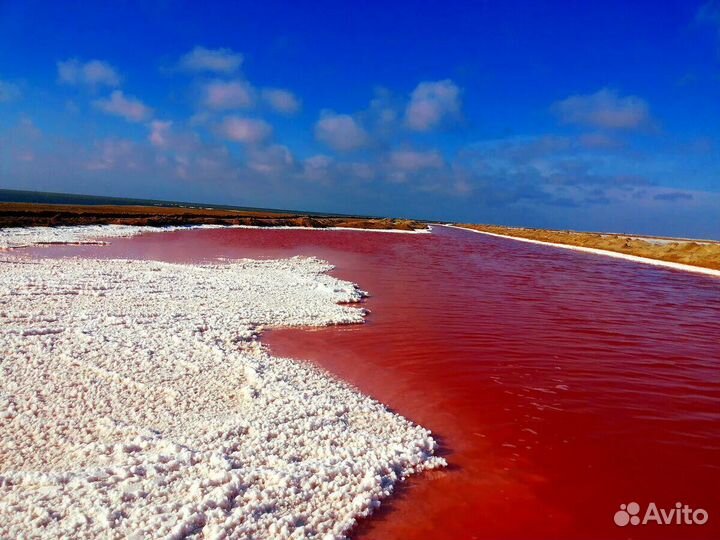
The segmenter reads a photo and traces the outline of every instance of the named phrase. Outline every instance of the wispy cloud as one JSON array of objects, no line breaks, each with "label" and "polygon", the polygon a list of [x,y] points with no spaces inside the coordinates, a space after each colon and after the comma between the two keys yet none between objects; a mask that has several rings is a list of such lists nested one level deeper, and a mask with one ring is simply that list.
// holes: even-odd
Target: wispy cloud
[{"label": "wispy cloud", "polygon": [[57,62],[58,80],[62,84],[86,86],[92,88],[103,86],[115,87],[119,85],[121,81],[121,77],[115,68],[107,62],[99,60],[91,60],[87,62],[82,62],[78,59],[72,58],[67,60]]},{"label": "wispy cloud", "polygon": [[553,104],[552,109],[562,123],[609,129],[633,130],[650,127],[652,120],[647,102],[638,96],[620,96],[616,90],[604,88],[592,94],[570,96]]},{"label": "wispy cloud", "polygon": [[275,111],[284,114],[293,114],[299,111],[301,105],[299,99],[290,91],[282,89],[267,88],[262,90],[262,99]]},{"label": "wispy cloud", "polygon": [[85,165],[88,170],[97,171],[112,170],[119,166],[129,169],[133,169],[138,168],[140,164],[138,158],[137,144],[129,140],[111,138],[96,142],[93,154]]},{"label": "wispy cloud", "polygon": [[243,60],[243,55],[228,48],[209,49],[201,46],[196,46],[195,48],[181,57],[178,66],[181,70],[188,72],[208,72],[220,74],[231,74],[237,71],[242,64]]},{"label": "wispy cloud", "polygon": [[717,26],[720,31],[720,0],[709,0],[700,6],[696,15],[697,22],[712,24]]},{"label": "wispy cloud", "polygon": [[295,165],[295,161],[289,149],[283,145],[271,145],[266,147],[251,147],[248,153],[248,167],[253,171],[267,175],[274,175],[284,173],[289,173]]},{"label": "wispy cloud", "polygon": [[332,148],[338,151],[351,151],[366,146],[369,142],[369,137],[367,133],[363,128],[352,116],[345,114],[337,114],[331,111],[322,111],[320,118],[315,125],[315,137],[320,141]]},{"label": "wispy cloud", "polygon": [[150,133],[148,139],[152,145],[160,148],[164,148],[168,146],[170,142],[170,132],[173,122],[171,121],[165,121],[155,120],[150,123]]},{"label": "wispy cloud", "polygon": [[140,122],[148,119],[152,114],[152,109],[138,99],[131,96],[125,96],[121,90],[114,90],[109,98],[96,100],[92,102],[96,108],[108,114],[118,116],[132,122]]},{"label": "wispy cloud", "polygon": [[405,123],[410,129],[418,131],[430,131],[449,119],[457,119],[461,113],[461,90],[451,79],[431,82],[421,82],[413,91],[405,112]]},{"label": "wispy cloud", "polygon": [[261,142],[268,138],[272,132],[272,126],[263,120],[259,119],[242,118],[235,116],[230,116],[225,118],[217,128],[217,133],[222,137],[230,141],[252,144]]},{"label": "wispy cloud", "polygon": [[13,101],[17,99],[21,96],[21,92],[19,86],[13,83],[6,81],[0,80],[0,103]]},{"label": "wispy cloud", "polygon": [[654,195],[653,199],[659,201],[675,202],[683,200],[693,200],[693,196],[690,192],[676,191],[661,193]]},{"label": "wispy cloud", "polygon": [[397,150],[391,152],[389,158],[390,165],[395,169],[403,171],[417,171],[430,168],[434,170],[443,166],[444,161],[440,153],[436,151]]}]

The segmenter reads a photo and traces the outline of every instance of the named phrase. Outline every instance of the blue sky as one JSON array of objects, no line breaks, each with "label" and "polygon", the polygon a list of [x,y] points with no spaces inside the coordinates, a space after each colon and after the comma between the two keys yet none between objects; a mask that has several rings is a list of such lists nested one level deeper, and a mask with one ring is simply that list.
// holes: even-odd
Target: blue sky
[{"label": "blue sky", "polygon": [[196,4],[170,1],[97,3],[0,0],[0,187],[259,206],[564,228],[720,237],[720,4],[716,2],[394,2],[245,2]]}]

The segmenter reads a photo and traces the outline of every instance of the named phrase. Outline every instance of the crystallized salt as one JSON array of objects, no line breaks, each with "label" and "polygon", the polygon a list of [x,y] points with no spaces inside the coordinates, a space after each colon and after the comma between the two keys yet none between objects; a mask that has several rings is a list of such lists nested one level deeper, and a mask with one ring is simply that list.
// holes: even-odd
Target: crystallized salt
[{"label": "crystallized salt", "polygon": [[385,409],[382,405],[305,363],[270,356],[255,338],[264,327],[361,323],[364,310],[338,302],[357,302],[364,294],[353,284],[326,275],[331,265],[313,258],[266,261],[245,260],[211,265],[178,265],[155,262],[75,259],[37,260],[0,257],[0,537],[146,538],[151,537],[181,538],[192,535],[216,538],[341,538],[360,516],[368,515],[391,492],[393,484],[412,473],[445,464],[433,455],[436,445],[428,431]]}]

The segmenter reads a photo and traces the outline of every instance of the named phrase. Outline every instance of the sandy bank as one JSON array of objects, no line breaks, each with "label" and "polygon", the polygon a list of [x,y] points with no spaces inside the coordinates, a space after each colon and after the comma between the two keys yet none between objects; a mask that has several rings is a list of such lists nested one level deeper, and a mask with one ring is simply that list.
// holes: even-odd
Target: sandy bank
[{"label": "sandy bank", "polygon": [[429,433],[333,378],[305,364],[269,356],[255,337],[264,327],[361,323],[365,312],[357,307],[337,303],[358,301],[363,293],[353,284],[326,275],[331,266],[316,259],[299,258],[269,261],[246,260],[214,265],[184,265],[142,261],[68,259],[50,261],[0,255],[0,451],[0,537],[142,538],[147,537],[264,538],[339,537],[391,492],[395,483],[411,473],[444,464],[433,455],[436,445]]},{"label": "sandy bank", "polygon": [[656,239],[594,233],[579,233],[567,231],[554,231],[465,224],[454,227],[467,229],[479,233],[533,243],[543,244],[566,249],[570,249],[630,260],[637,262],[720,277],[720,243],[711,241],[673,240],[663,239],[662,243]]}]

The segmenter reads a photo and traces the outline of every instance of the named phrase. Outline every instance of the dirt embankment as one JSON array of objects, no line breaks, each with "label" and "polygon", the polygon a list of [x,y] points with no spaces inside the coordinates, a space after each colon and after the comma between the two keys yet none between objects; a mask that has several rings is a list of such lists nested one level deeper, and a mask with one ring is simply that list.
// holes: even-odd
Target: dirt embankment
[{"label": "dirt embankment", "polygon": [[138,206],[55,205],[27,203],[0,203],[0,228],[9,227],[121,224],[126,225],[154,226],[214,224],[219,225],[282,226],[299,226],[313,228],[342,227],[349,228],[392,229],[408,231],[427,228],[426,224],[404,219],[308,216],[300,214],[226,210],[216,209]]},{"label": "dirt embankment", "polygon": [[507,227],[488,225],[459,224],[459,226],[470,229],[504,235],[548,242],[599,249],[653,259],[720,270],[720,242],[647,237],[641,238],[637,236],[614,234],[606,234]]}]

